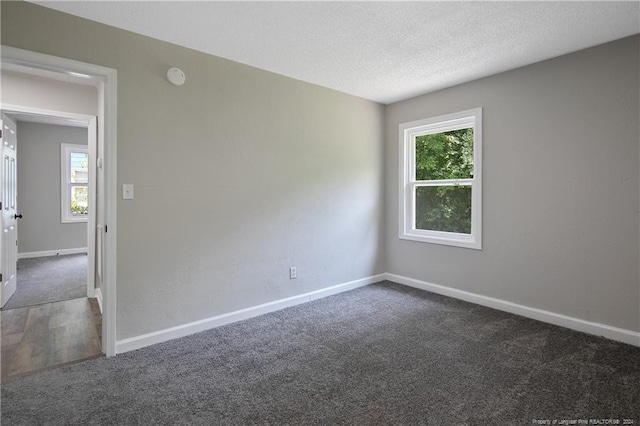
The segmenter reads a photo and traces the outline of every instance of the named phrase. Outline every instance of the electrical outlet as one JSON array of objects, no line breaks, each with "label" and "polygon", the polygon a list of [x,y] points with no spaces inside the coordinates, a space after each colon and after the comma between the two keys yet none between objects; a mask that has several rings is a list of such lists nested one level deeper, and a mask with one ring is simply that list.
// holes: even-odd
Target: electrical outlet
[{"label": "electrical outlet", "polygon": [[297,271],[296,267],[290,267],[289,271],[290,273],[290,279],[296,279],[297,277]]},{"label": "electrical outlet", "polygon": [[123,194],[123,199],[125,200],[129,200],[134,199],[134,185],[130,184],[123,184],[123,190],[122,188]]}]

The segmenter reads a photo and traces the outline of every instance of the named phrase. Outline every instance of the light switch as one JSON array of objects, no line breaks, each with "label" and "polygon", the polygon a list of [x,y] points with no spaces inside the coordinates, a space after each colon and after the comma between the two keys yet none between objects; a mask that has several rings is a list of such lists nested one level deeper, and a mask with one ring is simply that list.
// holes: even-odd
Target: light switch
[{"label": "light switch", "polygon": [[123,184],[123,189],[122,191],[124,200],[134,199],[134,185],[132,184]]}]

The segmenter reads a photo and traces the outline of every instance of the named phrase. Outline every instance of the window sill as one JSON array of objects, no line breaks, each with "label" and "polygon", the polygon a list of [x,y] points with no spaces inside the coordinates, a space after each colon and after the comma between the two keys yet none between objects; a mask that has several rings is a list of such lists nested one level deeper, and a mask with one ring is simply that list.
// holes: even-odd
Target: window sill
[{"label": "window sill", "polygon": [[88,222],[88,218],[86,217],[82,217],[84,218],[66,218],[62,220],[61,221],[62,224],[83,223],[87,223]]},{"label": "window sill", "polygon": [[482,250],[481,242],[477,241],[473,236],[465,234],[459,234],[435,233],[427,235],[420,234],[404,233],[399,235],[399,239],[421,242],[426,243],[451,246],[471,249]]}]

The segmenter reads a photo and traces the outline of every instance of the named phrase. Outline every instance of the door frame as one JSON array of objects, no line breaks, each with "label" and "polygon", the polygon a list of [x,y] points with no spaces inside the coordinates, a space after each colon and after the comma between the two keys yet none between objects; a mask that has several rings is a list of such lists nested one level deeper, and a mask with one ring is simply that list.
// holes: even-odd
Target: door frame
[{"label": "door frame", "polygon": [[108,356],[116,356],[116,312],[117,246],[117,95],[117,70],[97,65],[16,48],[10,46],[0,45],[0,60],[4,63],[8,63],[36,69],[89,78],[98,81],[98,104],[99,116],[102,120],[102,129],[98,133],[98,138],[103,138],[104,150],[104,157],[102,164],[104,171],[104,197],[105,201],[104,212],[104,228],[90,232],[95,236],[97,231],[101,232],[104,245],[103,281],[101,287],[103,320],[102,325],[102,342],[103,352]]}]

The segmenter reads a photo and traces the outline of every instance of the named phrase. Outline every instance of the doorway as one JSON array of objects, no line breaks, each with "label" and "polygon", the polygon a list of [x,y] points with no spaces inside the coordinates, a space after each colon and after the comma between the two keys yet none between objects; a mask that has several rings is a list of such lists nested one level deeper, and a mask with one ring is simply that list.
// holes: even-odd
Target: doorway
[{"label": "doorway", "polygon": [[101,338],[101,313],[95,295],[95,238],[89,238],[95,226],[96,173],[91,166],[96,164],[96,117],[76,115],[72,121],[66,114],[53,112],[27,113],[14,107],[11,111],[2,111],[3,141],[2,145],[4,162],[0,166],[3,178],[2,194],[7,201],[2,209],[4,234],[2,269],[10,272],[3,282],[2,333],[2,379],[102,356]]},{"label": "doorway", "polygon": [[[7,167],[0,166],[4,170],[3,193],[7,201],[3,210],[5,229],[9,228],[5,236],[4,269],[11,272],[4,281],[2,308],[7,309],[81,297],[95,297],[95,237],[90,233],[95,227],[96,172],[90,165],[95,165],[96,145],[96,117],[77,115],[73,121],[62,113],[50,111],[45,115],[15,111],[3,111],[2,119],[7,145],[3,144]],[[17,270],[17,280],[30,285],[16,288],[14,265],[17,251],[17,264],[24,265]],[[16,204],[16,193],[20,199]],[[10,250],[16,245],[18,250]]]},{"label": "doorway", "polygon": [[[87,274],[95,280],[92,287],[87,281],[87,295],[93,291],[102,313],[102,325],[100,329],[102,351],[108,356],[115,356],[115,322],[116,234],[116,78],[116,71],[108,68],[4,46],[1,51],[3,69],[7,65],[19,68],[25,72],[35,75],[40,75],[53,73],[65,80],[72,78],[88,79],[95,83],[98,90],[97,120],[92,116],[96,127],[96,151],[93,157],[89,152],[89,163],[97,166],[88,170],[96,170],[97,195],[93,200],[95,204],[95,221],[88,225],[87,247],[93,247],[93,259],[95,274]],[[49,109],[36,106],[9,103],[3,97],[1,109],[17,113],[54,117],[77,121],[86,121],[86,117],[71,113],[55,114]],[[92,251],[88,250],[89,257]]]}]

